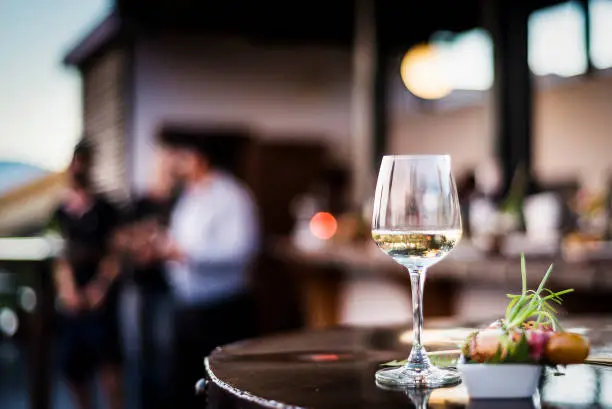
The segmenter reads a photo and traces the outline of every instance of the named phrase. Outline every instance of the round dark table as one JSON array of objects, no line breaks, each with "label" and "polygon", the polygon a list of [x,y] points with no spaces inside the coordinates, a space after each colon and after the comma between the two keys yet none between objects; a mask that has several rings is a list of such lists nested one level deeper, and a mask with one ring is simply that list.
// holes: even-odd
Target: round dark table
[{"label": "round dark table", "polygon": [[[205,361],[205,392],[206,407],[215,409],[250,408],[279,408],[348,409],[431,407],[480,409],[487,408],[612,408],[612,368],[600,365],[577,365],[568,367],[563,376],[556,376],[550,371],[543,379],[538,392],[533,400],[470,400],[463,384],[454,387],[424,391],[391,391],[382,389],[375,384],[374,375],[381,363],[406,356],[409,350],[410,332],[403,329],[374,329],[338,328],[336,329],[293,333],[245,341],[216,349]],[[435,329],[426,331],[424,338],[430,352],[456,349],[458,340],[469,330],[457,328],[453,330]],[[612,350],[612,320],[594,322],[587,328],[599,328],[587,331],[593,345],[593,354],[610,354]]]}]

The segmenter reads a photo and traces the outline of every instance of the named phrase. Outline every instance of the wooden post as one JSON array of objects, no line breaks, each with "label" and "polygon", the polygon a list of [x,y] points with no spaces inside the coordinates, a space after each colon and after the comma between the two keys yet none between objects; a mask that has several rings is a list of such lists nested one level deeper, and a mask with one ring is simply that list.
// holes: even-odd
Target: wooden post
[{"label": "wooden post", "polygon": [[35,310],[30,318],[29,332],[27,336],[29,408],[34,409],[47,409],[51,407],[51,352],[53,341],[53,317],[55,310],[54,302],[55,298],[52,280],[52,258],[36,262],[37,284],[35,291],[37,303]]}]

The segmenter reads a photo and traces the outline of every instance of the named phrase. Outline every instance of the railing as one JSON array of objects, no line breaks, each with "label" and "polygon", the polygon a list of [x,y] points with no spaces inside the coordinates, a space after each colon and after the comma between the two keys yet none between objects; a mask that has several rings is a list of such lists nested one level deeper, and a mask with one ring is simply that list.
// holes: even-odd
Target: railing
[{"label": "railing", "polygon": [[9,237],[0,239],[0,318],[0,329],[5,337],[14,337],[24,351],[26,356],[29,407],[33,409],[50,409],[51,385],[51,352],[53,341],[54,289],[52,283],[52,261],[61,249],[61,241],[52,237]]}]

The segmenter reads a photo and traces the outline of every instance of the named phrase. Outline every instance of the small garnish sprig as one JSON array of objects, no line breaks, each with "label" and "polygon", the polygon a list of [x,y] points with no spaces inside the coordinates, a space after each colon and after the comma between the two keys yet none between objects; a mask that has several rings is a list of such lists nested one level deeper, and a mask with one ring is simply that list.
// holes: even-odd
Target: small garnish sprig
[{"label": "small garnish sprig", "polygon": [[521,262],[522,289],[521,294],[507,294],[510,301],[507,307],[504,320],[501,327],[506,331],[521,327],[529,318],[536,319],[536,324],[550,325],[554,331],[563,331],[556,317],[557,311],[552,305],[551,301],[561,306],[562,302],[561,296],[575,290],[567,289],[556,292],[544,287],[553,269],[552,263],[550,266],[536,290],[527,290],[527,277],[524,253],[521,253]]}]

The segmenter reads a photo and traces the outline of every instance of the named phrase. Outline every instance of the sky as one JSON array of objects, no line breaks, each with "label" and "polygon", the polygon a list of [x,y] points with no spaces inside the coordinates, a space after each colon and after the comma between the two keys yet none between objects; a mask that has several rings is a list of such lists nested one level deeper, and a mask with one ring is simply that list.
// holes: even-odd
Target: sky
[{"label": "sky", "polygon": [[0,0],[0,161],[7,160],[21,161],[55,171],[64,169],[70,159],[72,147],[79,137],[82,129],[81,118],[80,78],[76,69],[63,66],[62,59],[66,52],[75,44],[98,22],[110,11],[112,0]]}]

